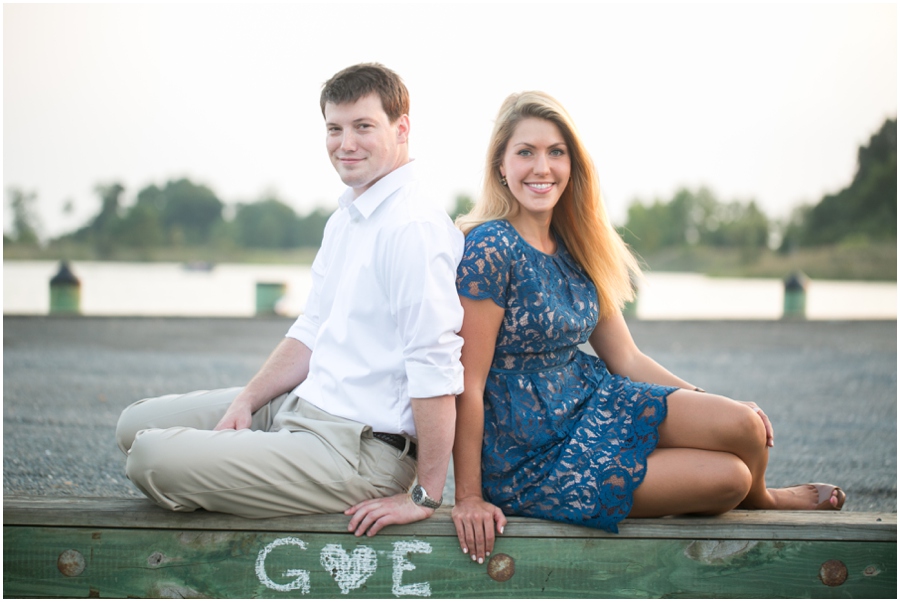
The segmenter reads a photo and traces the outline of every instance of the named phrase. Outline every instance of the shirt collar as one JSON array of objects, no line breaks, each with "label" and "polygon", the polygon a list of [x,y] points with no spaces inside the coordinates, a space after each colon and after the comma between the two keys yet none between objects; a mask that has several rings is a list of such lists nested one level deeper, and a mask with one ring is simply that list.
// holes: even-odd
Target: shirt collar
[{"label": "shirt collar", "polygon": [[339,198],[339,207],[350,209],[353,213],[357,213],[366,219],[392,194],[402,187],[415,179],[416,173],[413,160],[384,176],[358,197],[354,198],[352,188],[348,188]]}]

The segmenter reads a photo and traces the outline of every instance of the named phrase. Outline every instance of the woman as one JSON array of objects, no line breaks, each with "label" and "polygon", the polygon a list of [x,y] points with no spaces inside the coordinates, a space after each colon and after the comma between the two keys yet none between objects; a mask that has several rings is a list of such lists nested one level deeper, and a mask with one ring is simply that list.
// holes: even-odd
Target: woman
[{"label": "woman", "polygon": [[[539,91],[510,96],[502,105],[489,147],[483,195],[471,212],[456,221],[468,238],[456,281],[465,313],[462,331],[465,392],[459,396],[454,460],[456,499],[453,516],[462,550],[480,563],[492,551],[495,529],[502,534],[506,513],[550,519],[615,531],[621,519],[691,513],[716,514],[736,508],[840,510],[846,496],[838,487],[816,483],[775,490],[766,487],[765,472],[773,435],[771,423],[758,405],[709,394],[672,374],[636,348],[620,309],[632,295],[631,276],[640,273],[635,260],[610,223],[602,204],[595,169],[567,112],[556,100]],[[596,358],[577,349],[586,340],[595,351]]]}]

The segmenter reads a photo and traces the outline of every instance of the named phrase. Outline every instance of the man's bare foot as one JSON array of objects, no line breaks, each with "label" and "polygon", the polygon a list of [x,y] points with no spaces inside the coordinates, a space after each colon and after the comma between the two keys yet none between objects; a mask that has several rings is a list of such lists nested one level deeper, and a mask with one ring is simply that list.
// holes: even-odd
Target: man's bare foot
[{"label": "man's bare foot", "polygon": [[797,485],[785,488],[770,488],[768,492],[775,503],[772,509],[781,510],[829,510],[836,511],[841,509],[847,497],[840,488],[833,485],[820,483]]}]

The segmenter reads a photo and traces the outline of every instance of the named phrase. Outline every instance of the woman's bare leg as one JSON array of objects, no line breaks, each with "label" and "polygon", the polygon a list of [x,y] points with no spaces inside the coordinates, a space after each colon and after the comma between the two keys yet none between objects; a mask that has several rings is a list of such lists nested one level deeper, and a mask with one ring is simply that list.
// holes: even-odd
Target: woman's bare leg
[{"label": "woman's bare leg", "polygon": [[760,416],[746,404],[721,396],[684,390],[669,395],[667,417],[659,429],[659,448],[687,448],[725,452],[738,457],[748,467],[751,477],[751,487],[739,507],[751,509],[814,509],[818,502],[818,493],[814,487],[802,486],[780,489],[769,489],[766,485],[765,476],[768,460],[765,426]]},{"label": "woman's bare leg", "polygon": [[733,509],[746,497],[751,485],[751,475],[745,463],[735,455],[724,452],[684,448],[658,448],[647,458],[647,472],[644,480],[634,493],[633,504],[629,517],[638,518],[656,517],[674,514],[719,514]]}]

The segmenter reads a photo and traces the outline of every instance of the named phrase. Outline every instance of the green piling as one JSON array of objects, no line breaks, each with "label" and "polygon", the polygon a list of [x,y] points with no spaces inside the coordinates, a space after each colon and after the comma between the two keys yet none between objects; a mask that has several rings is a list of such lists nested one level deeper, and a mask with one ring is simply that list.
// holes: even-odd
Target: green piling
[{"label": "green piling", "polygon": [[50,314],[72,314],[76,315],[80,313],[80,280],[74,275],[67,261],[61,261],[59,269],[57,273],[50,281]]},{"label": "green piling", "polygon": [[277,315],[276,306],[278,302],[286,294],[286,284],[279,282],[258,282],[256,285],[256,315],[261,316],[268,316]]},{"label": "green piling", "polygon": [[788,275],[784,280],[784,294],[783,319],[806,319],[806,306],[807,288],[809,279],[802,271],[796,271]]}]

